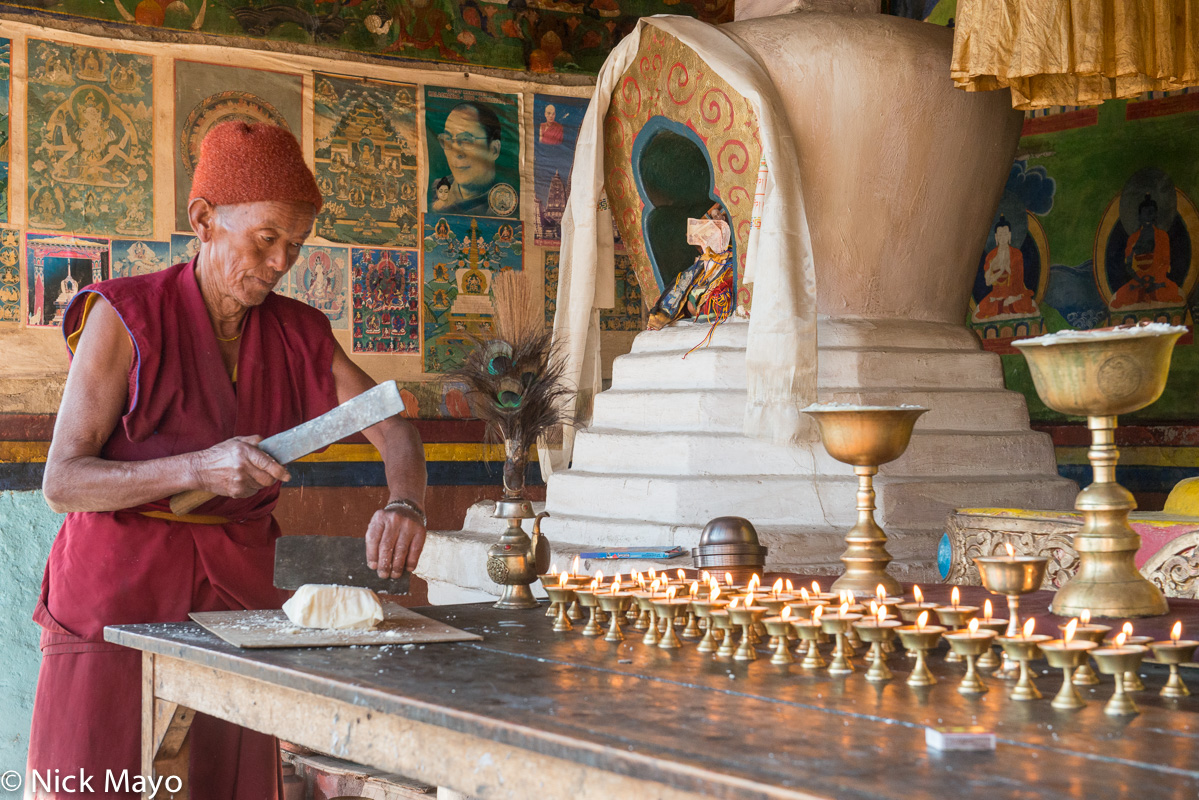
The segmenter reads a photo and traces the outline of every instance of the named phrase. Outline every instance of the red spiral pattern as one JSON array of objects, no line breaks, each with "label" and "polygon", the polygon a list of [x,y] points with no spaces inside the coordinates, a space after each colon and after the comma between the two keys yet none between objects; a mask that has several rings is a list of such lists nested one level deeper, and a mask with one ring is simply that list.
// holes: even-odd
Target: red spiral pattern
[{"label": "red spiral pattern", "polygon": [[727,132],[734,125],[734,108],[731,100],[723,90],[714,87],[707,90],[703,95],[700,101],[700,107],[701,115],[705,122],[714,125],[727,117],[727,123],[722,130]]},{"label": "red spiral pattern", "polygon": [[718,170],[723,173],[727,171],[740,174],[745,172],[750,163],[749,151],[745,144],[739,140],[731,139],[722,145],[718,151],[716,160]]},{"label": "red spiral pattern", "polygon": [[[689,71],[686,66],[680,62],[675,62],[670,68],[666,77],[666,85],[667,93],[673,103],[677,105],[685,105],[690,103],[696,92],[698,86],[691,84]],[[676,92],[690,88],[685,97],[679,97]]]},{"label": "red spiral pattern", "polygon": [[[621,94],[621,98],[625,106],[622,112],[626,118],[632,118],[636,116],[640,113],[642,100],[642,94],[639,82],[630,75],[622,82],[620,90]],[[635,103],[635,109],[629,110]]]}]

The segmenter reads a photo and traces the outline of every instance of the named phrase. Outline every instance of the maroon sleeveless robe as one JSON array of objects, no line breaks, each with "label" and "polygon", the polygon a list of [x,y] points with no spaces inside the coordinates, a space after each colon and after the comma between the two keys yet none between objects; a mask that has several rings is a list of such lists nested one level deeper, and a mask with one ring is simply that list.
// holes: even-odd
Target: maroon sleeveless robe
[{"label": "maroon sleeveless robe", "polygon": [[[214,498],[193,513],[229,519],[226,524],[196,524],[146,517],[140,511],[169,511],[169,498],[118,512],[68,513],[49,556],[34,620],[43,627],[41,661],[29,750],[29,769],[92,774],[96,798],[125,797],[102,792],[106,770],[140,774],[141,653],[103,642],[103,627],[115,624],[187,621],[189,611],[279,608],[283,597],[272,585],[274,544],[281,531],[271,515],[279,494],[278,484],[245,499]],[[323,313],[275,293],[247,313],[240,344],[236,385],[229,380],[194,274],[194,261],[151,275],[111,280],[86,287],[66,310],[64,333],[79,329],[87,292],[101,294],[119,314],[135,346],[125,412],[100,454],[108,460],[138,461],[198,451],[238,435],[273,435],[314,417],[337,405],[331,368],[335,341]],[[198,714],[191,728],[192,800],[262,800],[279,794],[277,739]]]}]

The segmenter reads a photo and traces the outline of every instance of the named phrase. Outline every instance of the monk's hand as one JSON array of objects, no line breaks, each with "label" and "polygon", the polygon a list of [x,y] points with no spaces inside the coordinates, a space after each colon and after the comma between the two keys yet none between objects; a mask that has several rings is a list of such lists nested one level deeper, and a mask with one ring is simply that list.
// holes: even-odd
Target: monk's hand
[{"label": "monk's hand", "polygon": [[285,467],[255,446],[262,441],[262,436],[243,436],[230,439],[205,450],[193,454],[192,471],[196,488],[222,496],[236,498],[248,497],[277,482],[290,480],[290,475]]},{"label": "monk's hand", "polygon": [[368,567],[375,570],[380,578],[400,578],[405,571],[412,572],[417,566],[426,539],[426,526],[420,512],[406,506],[393,506],[376,511],[372,517],[365,536],[366,556]]}]

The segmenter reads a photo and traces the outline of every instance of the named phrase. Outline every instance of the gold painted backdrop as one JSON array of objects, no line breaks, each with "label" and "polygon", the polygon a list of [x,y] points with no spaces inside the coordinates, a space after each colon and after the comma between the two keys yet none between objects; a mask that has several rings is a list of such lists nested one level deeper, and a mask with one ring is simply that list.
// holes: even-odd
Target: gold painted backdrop
[{"label": "gold painted backdrop", "polygon": [[724,203],[730,215],[738,254],[738,306],[749,308],[749,289],[742,284],[754,196],[762,154],[756,115],[751,105],[693,51],[671,36],[651,26],[643,30],[637,57],[619,81],[604,121],[605,188],[618,227],[647,305],[656,304],[660,293],[642,235],[643,202],[634,177],[633,149],[639,132],[653,118],[659,116],[686,126],[703,139],[715,181],[714,192]]}]

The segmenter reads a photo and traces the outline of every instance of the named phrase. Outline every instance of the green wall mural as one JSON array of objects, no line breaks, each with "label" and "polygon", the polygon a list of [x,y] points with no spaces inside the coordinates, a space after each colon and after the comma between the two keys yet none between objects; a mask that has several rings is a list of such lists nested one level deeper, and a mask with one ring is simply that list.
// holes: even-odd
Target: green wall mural
[{"label": "green wall mural", "polygon": [[27,194],[30,228],[108,235],[149,236],[153,231],[153,114],[152,61],[150,57],[32,39],[28,43],[28,165]]},{"label": "green wall mural", "polygon": [[713,23],[732,21],[734,0],[522,0],[513,3],[494,0],[308,0],[266,4],[251,0],[30,0],[0,4],[0,8],[36,10],[130,25],[305,44],[382,56],[548,73],[596,73],[611,48],[636,25],[637,17],[665,13],[690,15]]}]

